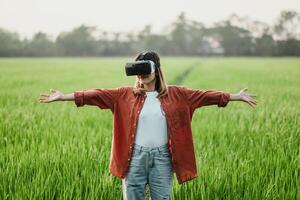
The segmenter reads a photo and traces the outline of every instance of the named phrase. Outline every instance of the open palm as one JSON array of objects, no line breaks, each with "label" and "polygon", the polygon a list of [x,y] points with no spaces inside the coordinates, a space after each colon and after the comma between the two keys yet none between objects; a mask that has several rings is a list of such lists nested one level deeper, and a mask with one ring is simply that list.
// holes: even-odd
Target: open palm
[{"label": "open palm", "polygon": [[48,94],[40,94],[40,99],[38,100],[42,103],[48,103],[59,100],[63,95],[63,93],[59,91],[51,89],[50,92],[52,93]]},{"label": "open palm", "polygon": [[246,88],[245,88],[243,89],[238,93],[240,97],[241,100],[247,103],[252,107],[254,108],[254,107],[257,103],[257,101],[254,101],[256,100],[251,97],[256,97],[256,95],[247,93],[245,91],[249,90]]}]

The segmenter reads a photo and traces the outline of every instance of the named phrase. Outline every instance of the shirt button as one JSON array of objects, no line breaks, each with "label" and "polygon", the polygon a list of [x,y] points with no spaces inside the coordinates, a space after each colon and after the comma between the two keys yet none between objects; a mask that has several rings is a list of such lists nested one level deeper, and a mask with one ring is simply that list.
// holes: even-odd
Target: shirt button
[{"label": "shirt button", "polygon": [[131,158],[128,158],[128,162],[130,159]]},{"label": "shirt button", "polygon": [[132,149],[132,146],[130,146],[130,149]]}]

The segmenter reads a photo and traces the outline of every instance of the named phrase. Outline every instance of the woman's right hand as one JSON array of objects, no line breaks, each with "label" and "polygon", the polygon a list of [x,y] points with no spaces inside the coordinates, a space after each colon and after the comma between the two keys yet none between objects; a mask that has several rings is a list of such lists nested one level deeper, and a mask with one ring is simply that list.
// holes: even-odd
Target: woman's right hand
[{"label": "woman's right hand", "polygon": [[48,103],[61,100],[64,94],[61,92],[56,90],[50,89],[50,92],[52,93],[48,94],[40,94],[40,100],[39,98],[40,103]]}]

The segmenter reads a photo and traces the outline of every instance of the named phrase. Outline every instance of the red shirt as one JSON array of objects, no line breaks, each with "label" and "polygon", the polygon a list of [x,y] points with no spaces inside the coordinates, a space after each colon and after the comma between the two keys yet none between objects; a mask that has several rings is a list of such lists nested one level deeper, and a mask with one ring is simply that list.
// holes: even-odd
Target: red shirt
[{"label": "red shirt", "polygon": [[[183,86],[169,85],[167,95],[158,97],[161,103],[162,108],[165,113],[168,129],[168,147],[170,151],[173,169],[176,174],[177,180],[179,184],[188,181],[197,177],[197,172],[191,126],[192,117],[195,109],[202,106],[215,105],[219,107],[225,107],[229,101],[230,97],[230,93],[221,91],[206,90],[190,89]],[[113,134],[109,169],[111,174],[122,179],[126,176],[130,164],[133,144],[135,140],[138,118],[145,100],[146,94],[134,94],[132,85],[123,87],[107,89],[92,89],[74,92],[76,106],[91,105],[97,106],[102,109],[110,109],[114,115]]]}]

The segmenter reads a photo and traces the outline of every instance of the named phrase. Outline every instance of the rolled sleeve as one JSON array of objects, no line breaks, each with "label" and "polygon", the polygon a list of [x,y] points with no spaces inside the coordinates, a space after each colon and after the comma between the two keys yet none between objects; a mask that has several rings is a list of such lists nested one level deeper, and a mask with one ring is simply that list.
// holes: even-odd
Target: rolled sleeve
[{"label": "rolled sleeve", "polygon": [[119,96],[120,90],[120,88],[113,88],[109,89],[92,89],[77,91],[74,92],[74,101],[76,106],[79,107],[86,105],[98,106],[99,108],[104,109],[109,109],[113,110],[114,105],[117,100]]},{"label": "rolled sleeve", "polygon": [[230,99],[230,93],[222,91],[220,91],[220,99],[218,105],[218,107],[226,107]]},{"label": "rolled sleeve", "polygon": [[186,99],[189,105],[192,109],[195,109],[203,106],[216,105],[219,107],[226,107],[230,99],[230,93],[222,91],[210,90],[188,89],[190,88],[183,87],[183,90],[185,94]]},{"label": "rolled sleeve", "polygon": [[74,93],[74,97],[75,103],[77,107],[80,107],[84,105],[83,97],[84,93],[83,91],[75,91]]}]

